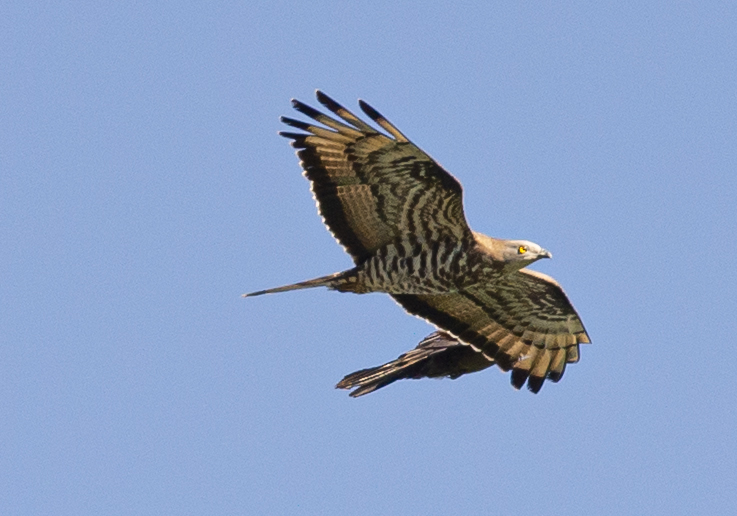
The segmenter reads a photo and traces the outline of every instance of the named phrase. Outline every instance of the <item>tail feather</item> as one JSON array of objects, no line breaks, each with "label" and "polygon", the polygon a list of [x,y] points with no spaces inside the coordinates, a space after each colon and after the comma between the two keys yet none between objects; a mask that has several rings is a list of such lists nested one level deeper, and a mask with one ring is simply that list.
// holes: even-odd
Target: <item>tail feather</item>
[{"label": "tail feather", "polygon": [[259,291],[243,294],[242,297],[252,297],[265,294],[285,292],[294,290],[312,288],[324,286],[330,288],[335,288],[345,276],[346,272],[337,273],[297,283]]}]

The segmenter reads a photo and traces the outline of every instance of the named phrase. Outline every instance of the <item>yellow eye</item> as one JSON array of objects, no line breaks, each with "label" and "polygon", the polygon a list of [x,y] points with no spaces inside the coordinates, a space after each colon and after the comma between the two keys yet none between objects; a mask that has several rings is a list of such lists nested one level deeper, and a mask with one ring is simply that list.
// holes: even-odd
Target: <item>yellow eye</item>
[{"label": "yellow eye", "polygon": [[527,252],[528,250],[526,246],[519,246],[518,251],[519,254],[523,254]]}]

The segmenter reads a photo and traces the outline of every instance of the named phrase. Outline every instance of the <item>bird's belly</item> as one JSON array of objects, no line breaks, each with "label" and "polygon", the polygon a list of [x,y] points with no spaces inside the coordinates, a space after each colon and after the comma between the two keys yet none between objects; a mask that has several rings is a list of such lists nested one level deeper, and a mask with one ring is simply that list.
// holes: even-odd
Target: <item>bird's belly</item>
[{"label": "bird's belly", "polygon": [[391,244],[377,251],[375,255],[358,267],[358,282],[368,291],[396,294],[439,294],[457,291],[458,286],[466,282],[464,278],[467,272],[466,256],[460,245],[451,246],[440,243],[428,245],[400,243]]}]

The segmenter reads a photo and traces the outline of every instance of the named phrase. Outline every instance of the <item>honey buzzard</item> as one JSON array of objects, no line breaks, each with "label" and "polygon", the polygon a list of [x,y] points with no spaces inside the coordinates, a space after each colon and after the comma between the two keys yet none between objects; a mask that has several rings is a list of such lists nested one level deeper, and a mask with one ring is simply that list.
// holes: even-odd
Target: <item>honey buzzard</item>
[{"label": "honey buzzard", "polygon": [[524,268],[539,259],[552,257],[548,251],[529,241],[496,239],[471,231],[464,216],[461,184],[366,102],[358,100],[362,111],[387,133],[380,132],[318,90],[316,99],[336,117],[332,117],[294,99],[292,107],[323,126],[283,117],[281,122],[305,132],[279,132],[292,141],[326,227],[351,256],[356,266],[349,270],[290,285],[244,294],[250,296],[323,286],[333,290],[358,293],[386,292],[409,313],[422,318],[439,328],[415,348],[381,367],[359,371],[345,377],[336,387],[357,388],[351,396],[363,395],[401,378],[456,377],[494,365],[511,372],[511,384],[518,389],[526,383],[529,390],[537,394],[546,379],[559,382],[567,364],[579,361],[579,344],[591,342],[580,319],[561,287],[549,276]]}]

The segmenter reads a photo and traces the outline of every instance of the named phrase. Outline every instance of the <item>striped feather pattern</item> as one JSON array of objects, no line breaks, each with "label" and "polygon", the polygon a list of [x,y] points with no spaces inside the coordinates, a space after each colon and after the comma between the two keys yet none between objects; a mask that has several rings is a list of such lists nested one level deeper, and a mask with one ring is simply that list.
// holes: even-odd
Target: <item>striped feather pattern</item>
[{"label": "striped feather pattern", "polygon": [[409,233],[418,241],[426,243],[446,237],[459,241],[470,241],[472,236],[463,213],[461,184],[400,132],[372,107],[361,100],[360,106],[367,115],[391,136],[386,135],[373,128],[333,100],[318,91],[317,100],[335,115],[338,120],[296,100],[292,101],[295,109],[327,127],[323,127],[284,117],[283,122],[306,133],[281,132],[297,150],[305,176],[312,182],[312,190],[325,224],[358,265],[372,256],[376,251]]},{"label": "striped feather pattern", "polygon": [[542,274],[523,269],[496,279],[493,283],[466,288],[458,292],[434,295],[393,295],[394,299],[411,314],[421,317],[483,354],[493,359],[502,370],[512,370],[512,385],[519,390],[526,382],[531,392],[538,392],[547,378],[556,383],[562,377],[566,364],[578,361],[578,344],[591,342],[581,321],[564,292],[554,280]]},{"label": "striped feather pattern", "polygon": [[505,254],[505,247],[518,244],[471,232],[463,213],[461,184],[369,104],[359,101],[362,110],[379,128],[373,127],[318,90],[316,99],[332,114],[326,114],[293,99],[293,107],[315,123],[282,117],[284,124],[303,132],[280,132],[292,141],[324,222],[357,265],[348,271],[286,286],[254,292],[247,296],[323,286],[340,291],[361,293],[378,291],[388,293],[408,312],[427,320],[441,330],[422,341],[417,347],[383,366],[359,371],[343,379],[337,387],[357,389],[350,395],[360,396],[402,378],[455,377],[497,364],[503,371],[511,371],[511,384],[518,389],[525,385],[533,392],[538,392],[546,379],[556,382],[562,378],[566,365],[578,361],[580,344],[590,342],[580,318],[560,286],[548,276],[522,268],[526,265]]}]

